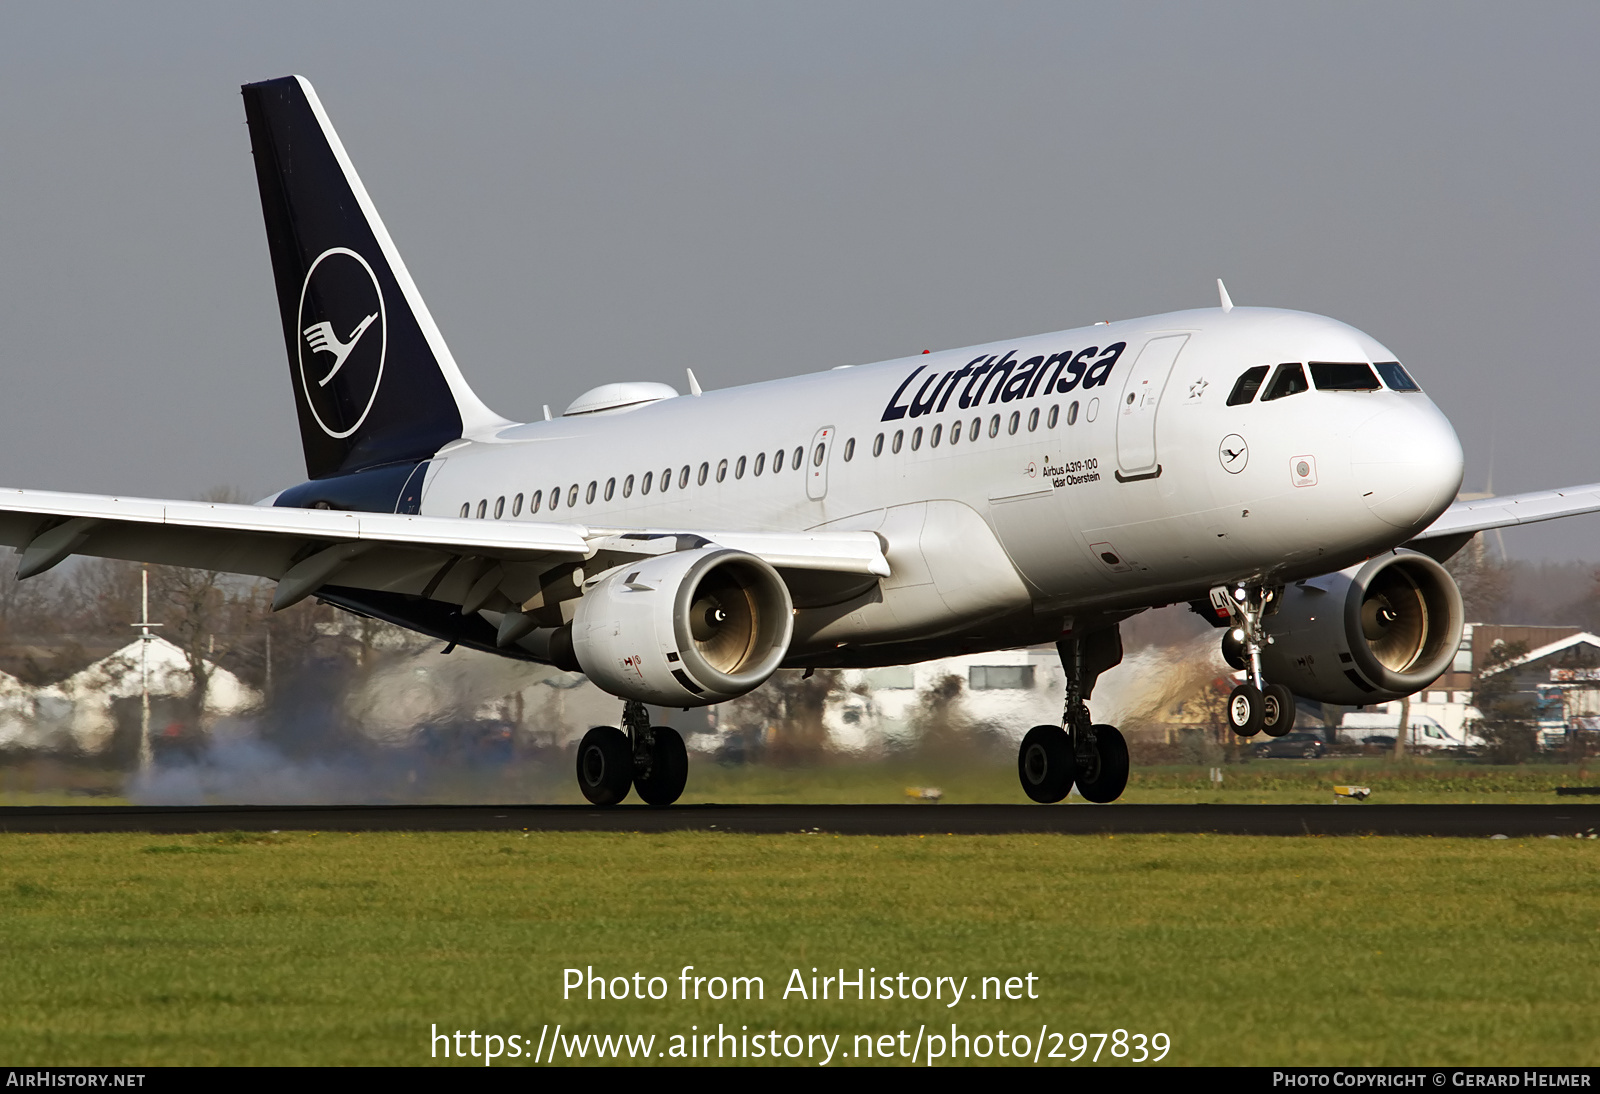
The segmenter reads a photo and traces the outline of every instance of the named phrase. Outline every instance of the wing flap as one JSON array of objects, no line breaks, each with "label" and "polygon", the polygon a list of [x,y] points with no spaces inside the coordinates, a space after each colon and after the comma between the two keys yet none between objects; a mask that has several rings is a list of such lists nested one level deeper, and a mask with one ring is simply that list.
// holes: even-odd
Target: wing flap
[{"label": "wing flap", "polygon": [[285,583],[280,597],[286,604],[310,594],[323,582],[465,603],[493,567],[499,575],[495,584],[507,603],[518,603],[540,592],[546,571],[591,559],[599,552],[642,555],[708,542],[752,553],[781,569],[881,577],[890,574],[881,539],[871,532],[619,532],[576,525],[513,520],[499,521],[13,490],[0,490],[0,542],[24,551],[23,570],[29,575],[42,572],[72,553],[247,574]]}]

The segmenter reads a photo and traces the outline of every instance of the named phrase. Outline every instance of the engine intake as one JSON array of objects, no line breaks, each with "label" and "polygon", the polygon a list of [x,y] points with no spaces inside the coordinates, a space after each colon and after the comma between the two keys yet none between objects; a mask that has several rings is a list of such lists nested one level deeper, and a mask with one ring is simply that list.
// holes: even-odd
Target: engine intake
[{"label": "engine intake", "polygon": [[1414,693],[1435,681],[1449,666],[1460,643],[1464,624],[1460,591],[1449,574],[1437,561],[1420,553],[1402,550],[1380,556],[1354,567],[1286,588],[1276,612],[1265,619],[1266,630],[1273,640],[1262,652],[1263,671],[1268,680],[1286,685],[1298,696],[1334,704],[1361,705],[1392,700]]},{"label": "engine intake", "polygon": [[793,606],[786,586],[773,567],[754,555],[719,547],[670,553],[614,569],[595,582],[578,603],[572,625],[573,650],[580,667],[593,683],[615,696],[656,705],[686,707],[712,704],[746,694],[767,680],[786,656],[793,629]]}]

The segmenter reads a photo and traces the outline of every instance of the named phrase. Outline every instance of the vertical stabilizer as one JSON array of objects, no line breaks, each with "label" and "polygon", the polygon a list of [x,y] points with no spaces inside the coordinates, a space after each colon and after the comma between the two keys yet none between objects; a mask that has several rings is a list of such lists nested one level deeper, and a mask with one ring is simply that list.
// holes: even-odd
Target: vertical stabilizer
[{"label": "vertical stabilizer", "polygon": [[308,473],[313,478],[431,456],[445,443],[508,423],[490,411],[468,387],[310,83],[293,75],[242,87]]}]

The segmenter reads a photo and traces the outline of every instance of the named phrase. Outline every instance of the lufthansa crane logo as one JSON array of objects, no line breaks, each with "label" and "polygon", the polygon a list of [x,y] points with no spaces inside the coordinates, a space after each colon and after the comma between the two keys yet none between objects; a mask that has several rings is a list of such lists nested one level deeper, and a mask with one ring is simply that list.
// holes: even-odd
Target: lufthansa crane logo
[{"label": "lufthansa crane logo", "polygon": [[1226,436],[1219,445],[1218,455],[1223,468],[1231,474],[1238,474],[1245,469],[1249,456],[1248,446],[1243,437],[1235,433]]},{"label": "lufthansa crane logo", "polygon": [[297,326],[299,378],[306,403],[321,429],[331,438],[346,439],[360,428],[375,401],[384,366],[387,346],[386,314],[382,292],[370,264],[354,250],[335,246],[319,255],[308,270],[301,292]]}]

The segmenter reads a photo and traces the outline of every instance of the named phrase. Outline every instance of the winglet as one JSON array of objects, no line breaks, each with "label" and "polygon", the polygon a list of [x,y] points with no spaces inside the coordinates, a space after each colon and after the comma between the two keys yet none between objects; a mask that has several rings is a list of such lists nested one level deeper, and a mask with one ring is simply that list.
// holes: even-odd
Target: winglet
[{"label": "winglet", "polygon": [[1224,313],[1230,312],[1234,306],[1222,279],[1218,278],[1217,284],[1220,300],[1220,305]]}]

